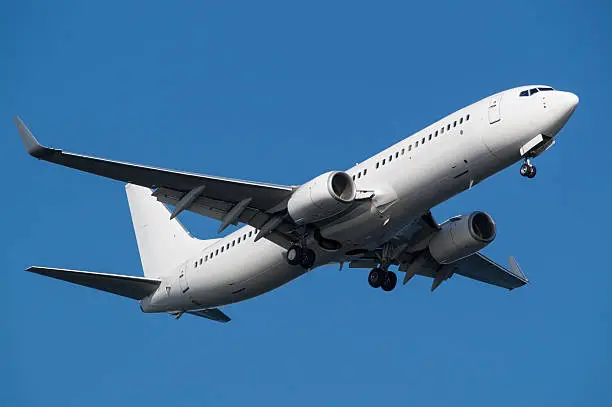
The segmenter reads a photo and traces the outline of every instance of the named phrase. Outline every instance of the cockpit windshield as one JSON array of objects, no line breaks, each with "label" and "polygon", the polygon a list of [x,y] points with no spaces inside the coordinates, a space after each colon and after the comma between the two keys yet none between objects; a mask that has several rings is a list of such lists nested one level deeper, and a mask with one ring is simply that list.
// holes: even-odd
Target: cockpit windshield
[{"label": "cockpit windshield", "polygon": [[530,96],[540,91],[553,91],[554,89],[550,87],[540,87],[538,88],[534,88],[527,90],[525,90],[521,91],[519,96],[522,97],[526,96]]}]

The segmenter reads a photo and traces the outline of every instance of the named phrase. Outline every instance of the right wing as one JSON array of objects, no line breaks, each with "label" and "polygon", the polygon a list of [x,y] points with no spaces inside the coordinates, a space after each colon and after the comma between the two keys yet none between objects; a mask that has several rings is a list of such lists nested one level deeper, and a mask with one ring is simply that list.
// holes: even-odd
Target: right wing
[{"label": "right wing", "polygon": [[[15,120],[21,138],[29,154],[39,159],[109,178],[150,188],[156,190],[154,194],[159,201],[176,206],[174,217],[183,209],[188,210],[223,221],[223,227],[240,222],[246,223],[260,230],[276,213],[282,212],[286,207],[286,203],[295,187],[246,181],[171,170],[75,154],[44,146],[39,143],[18,116]],[[283,246],[289,244],[282,238],[292,230],[292,224],[285,219],[268,238]]]}]

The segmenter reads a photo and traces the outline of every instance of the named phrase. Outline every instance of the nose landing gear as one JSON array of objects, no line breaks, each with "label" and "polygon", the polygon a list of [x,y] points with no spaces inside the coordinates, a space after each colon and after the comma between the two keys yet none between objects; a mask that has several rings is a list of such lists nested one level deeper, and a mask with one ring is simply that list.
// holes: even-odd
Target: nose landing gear
[{"label": "nose landing gear", "polygon": [[524,163],[522,164],[520,168],[520,172],[521,176],[529,178],[534,178],[536,174],[536,167],[532,164],[531,163],[529,158],[526,158]]}]

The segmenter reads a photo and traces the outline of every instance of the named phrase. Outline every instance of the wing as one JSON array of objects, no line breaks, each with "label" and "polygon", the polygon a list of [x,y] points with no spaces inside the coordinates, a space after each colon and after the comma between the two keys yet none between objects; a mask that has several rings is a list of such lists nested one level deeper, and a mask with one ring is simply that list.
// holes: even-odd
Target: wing
[{"label": "wing", "polygon": [[509,289],[510,290],[523,286],[529,282],[527,278],[518,265],[516,261],[512,256],[509,260],[510,268],[506,269],[480,253],[478,253],[460,260],[449,266],[454,267],[454,273],[489,284]]},{"label": "wing", "polygon": [[[244,222],[260,230],[275,214],[284,211],[288,199],[293,191],[293,187],[210,176],[140,165],[65,152],[59,149],[45,147],[38,142],[20,118],[16,117],[15,121],[21,138],[29,154],[39,159],[112,179],[156,189],[154,195],[161,202],[175,206],[174,217],[183,210],[188,210],[223,221],[220,230],[231,224]],[[284,220],[284,224],[277,225],[269,239],[287,245],[283,240],[283,231],[288,232],[293,225]]]},{"label": "wing", "polygon": [[133,299],[140,300],[154,292],[160,284],[161,280],[139,277],[109,274],[83,271],[53,268],[33,266],[25,270],[38,274],[92,288],[108,292]]},{"label": "wing", "polygon": [[398,270],[406,273],[402,284],[406,284],[414,275],[429,277],[433,279],[431,290],[435,290],[442,282],[457,274],[482,282],[512,290],[528,283],[528,279],[522,271],[514,258],[510,256],[510,268],[504,268],[481,253],[477,253],[447,265],[440,264],[429,254],[428,245],[432,236],[439,230],[439,226],[429,211],[407,223],[397,235],[386,244],[387,249],[381,248],[363,253],[357,258],[348,258],[344,260],[349,262],[349,268],[372,268],[380,264],[383,256],[389,255],[388,263],[400,265]]}]

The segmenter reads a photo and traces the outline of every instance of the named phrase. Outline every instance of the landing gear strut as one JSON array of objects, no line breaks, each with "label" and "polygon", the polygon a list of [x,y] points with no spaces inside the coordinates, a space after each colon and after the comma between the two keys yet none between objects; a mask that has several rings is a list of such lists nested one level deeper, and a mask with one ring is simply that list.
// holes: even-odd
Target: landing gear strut
[{"label": "landing gear strut", "polygon": [[520,172],[521,176],[529,178],[531,178],[535,177],[536,173],[536,166],[532,165],[529,158],[526,158],[524,163],[522,164],[520,168]]},{"label": "landing gear strut", "polygon": [[288,250],[286,254],[287,262],[291,265],[301,265],[304,269],[308,269],[312,268],[316,260],[316,256],[313,250],[296,245],[292,245]]}]

